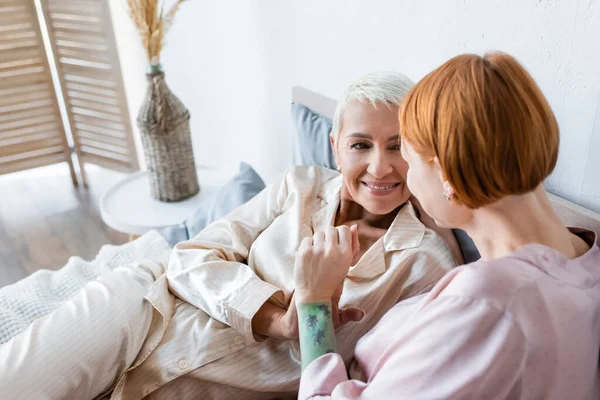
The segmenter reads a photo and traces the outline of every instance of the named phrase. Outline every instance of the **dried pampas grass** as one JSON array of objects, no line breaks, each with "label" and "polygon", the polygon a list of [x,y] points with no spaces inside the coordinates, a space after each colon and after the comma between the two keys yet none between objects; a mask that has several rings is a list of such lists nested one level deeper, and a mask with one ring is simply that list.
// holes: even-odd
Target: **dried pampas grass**
[{"label": "dried pampas grass", "polygon": [[159,5],[159,0],[127,0],[129,12],[141,36],[143,46],[146,52],[148,61],[153,65],[157,65],[160,60],[160,53],[164,44],[164,38],[166,33],[172,25],[175,16],[180,6],[185,0],[177,0],[166,14],[164,14],[164,2]]}]

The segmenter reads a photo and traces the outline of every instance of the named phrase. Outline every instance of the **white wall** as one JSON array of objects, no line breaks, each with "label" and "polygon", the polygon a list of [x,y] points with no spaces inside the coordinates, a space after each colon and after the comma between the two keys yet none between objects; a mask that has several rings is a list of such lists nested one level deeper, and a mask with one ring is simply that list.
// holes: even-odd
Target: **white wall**
[{"label": "white wall", "polygon": [[191,110],[194,146],[197,162],[233,170],[241,159],[250,162],[268,182],[289,164],[291,151],[288,116],[291,85],[300,85],[336,99],[350,81],[366,72],[390,69],[401,71],[416,81],[450,57],[465,52],[481,53],[491,49],[503,50],[517,57],[533,75],[550,101],[561,126],[561,147],[557,169],[548,180],[549,191],[600,212],[600,117],[600,41],[600,0],[440,0],[436,1],[386,0],[299,0],[273,1],[192,0],[185,3],[171,33],[163,57],[169,85]]},{"label": "white wall", "polygon": [[[287,56],[289,41],[281,32],[289,36],[289,7],[280,2],[238,1],[191,0],[184,3],[167,38],[161,61],[166,74],[167,84],[190,110],[194,152],[197,164],[215,166],[229,175],[236,171],[241,160],[251,164],[268,183],[288,166],[292,152],[288,121],[291,80],[290,60]],[[142,80],[134,75],[136,67],[126,67],[129,62],[137,66],[144,53],[133,51],[131,38],[141,48],[138,37],[129,35],[134,30],[130,21],[117,19],[127,15],[123,0],[111,0],[115,30],[124,35],[118,39],[122,67],[124,71],[134,72],[125,78],[133,117],[146,91],[143,72],[137,71]],[[134,97],[136,105],[131,104]]]},{"label": "white wall", "polygon": [[143,48],[134,25],[131,21],[127,11],[125,0],[109,0],[111,14],[113,21],[113,27],[117,45],[127,100],[135,142],[141,169],[145,169],[145,163],[140,135],[136,122],[137,114],[145,93],[147,63]]}]

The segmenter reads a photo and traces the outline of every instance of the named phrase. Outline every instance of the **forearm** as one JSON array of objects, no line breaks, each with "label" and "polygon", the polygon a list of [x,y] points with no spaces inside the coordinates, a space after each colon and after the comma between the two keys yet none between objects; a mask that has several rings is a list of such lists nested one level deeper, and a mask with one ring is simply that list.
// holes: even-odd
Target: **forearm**
[{"label": "forearm", "polygon": [[302,364],[302,369],[306,368],[310,363],[324,354],[336,352],[336,341],[334,327],[332,317],[332,305],[330,300],[326,302],[308,303],[297,305],[298,313],[298,322]]},{"label": "forearm", "polygon": [[[265,231],[282,211],[281,207],[287,199],[287,185],[285,181],[286,173],[252,199],[234,210],[228,215],[213,222],[189,240],[179,243],[174,249],[170,257],[167,273],[170,289],[177,296],[203,310],[217,320],[232,325],[228,318],[229,314],[228,306],[237,302],[235,298],[241,293],[252,295],[256,292],[261,293],[269,291],[267,298],[279,288],[254,282],[258,279],[252,267],[247,264],[251,247],[256,239]],[[259,295],[253,310],[243,306],[242,315],[251,317],[266,300]],[[248,293],[243,293],[243,288],[249,284],[253,287]],[[245,306],[246,298],[238,299]]]}]

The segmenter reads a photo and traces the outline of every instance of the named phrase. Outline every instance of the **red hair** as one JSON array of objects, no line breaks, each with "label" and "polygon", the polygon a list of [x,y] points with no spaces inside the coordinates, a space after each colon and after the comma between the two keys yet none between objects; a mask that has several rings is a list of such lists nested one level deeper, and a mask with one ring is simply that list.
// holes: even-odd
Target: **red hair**
[{"label": "red hair", "polygon": [[399,118],[401,137],[423,156],[437,156],[445,177],[453,187],[457,202],[473,209],[490,204],[506,195],[526,193],[535,189],[553,170],[557,160],[559,144],[559,127],[550,106],[532,77],[512,56],[502,53],[490,53],[483,57],[471,54],[461,55],[453,58],[423,78],[407,95],[402,105]]}]

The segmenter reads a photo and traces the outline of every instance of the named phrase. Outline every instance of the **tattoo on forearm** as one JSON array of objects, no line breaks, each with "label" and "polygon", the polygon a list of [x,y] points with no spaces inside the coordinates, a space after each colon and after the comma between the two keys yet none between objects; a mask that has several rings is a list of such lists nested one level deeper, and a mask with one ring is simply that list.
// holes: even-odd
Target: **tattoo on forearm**
[{"label": "tattoo on forearm", "polygon": [[323,312],[325,316],[325,317],[329,317],[331,314],[329,305],[325,304],[321,304],[317,306],[319,310]]},{"label": "tattoo on forearm", "polygon": [[319,329],[313,336],[315,346],[316,344],[321,345],[324,339],[324,330]]},{"label": "tattoo on forearm", "polygon": [[317,316],[315,315],[309,315],[306,321],[306,324],[309,330],[314,330],[312,329],[316,328],[318,322],[317,320]]},{"label": "tattoo on forearm", "polygon": [[301,304],[297,306],[298,310],[300,343],[303,369],[315,359],[324,354],[336,352],[336,342],[335,333],[331,316],[331,301],[324,303],[317,303]]}]

